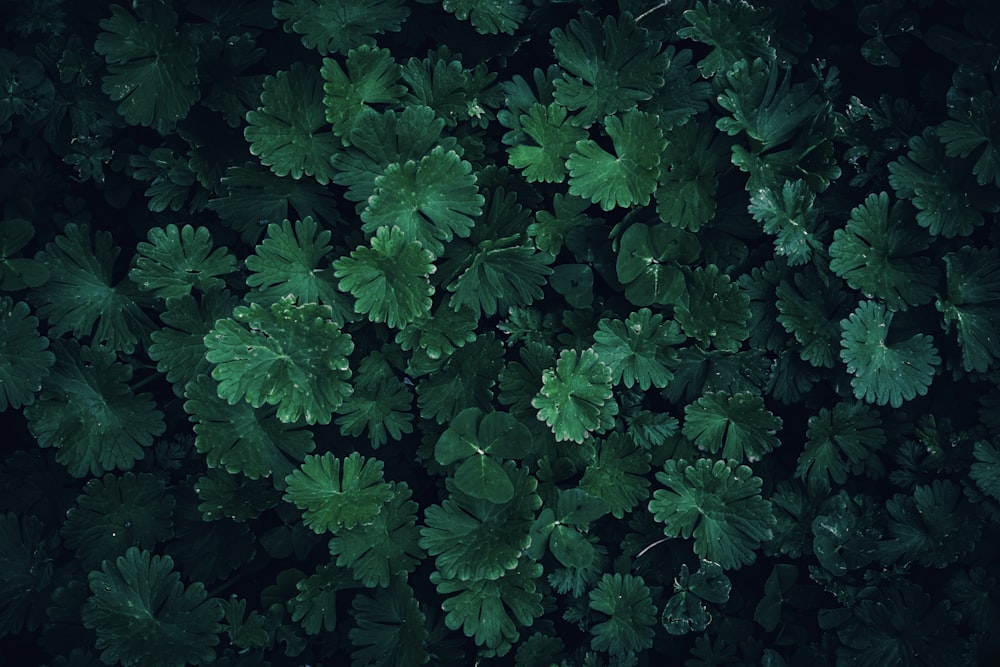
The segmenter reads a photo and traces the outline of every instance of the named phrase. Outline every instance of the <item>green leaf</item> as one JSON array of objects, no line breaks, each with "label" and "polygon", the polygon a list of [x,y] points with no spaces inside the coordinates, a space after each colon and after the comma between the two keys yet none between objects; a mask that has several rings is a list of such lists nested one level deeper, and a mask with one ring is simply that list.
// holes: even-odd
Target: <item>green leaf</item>
[{"label": "green leaf", "polygon": [[721,605],[729,600],[731,583],[718,563],[702,560],[698,572],[691,574],[686,564],[682,564],[679,574],[674,578],[673,585],[675,593],[668,601],[664,608],[661,618],[662,625],[672,635],[684,635],[691,631],[703,632],[714,618],[703,602],[708,602]]},{"label": "green leaf", "polygon": [[330,563],[318,567],[316,573],[295,583],[298,593],[287,605],[293,621],[299,623],[308,635],[318,635],[336,630],[337,612],[337,593],[345,588],[352,587],[354,583],[346,572]]},{"label": "green leaf", "polygon": [[567,109],[553,102],[547,106],[536,103],[529,108],[527,112],[519,117],[519,123],[524,133],[538,145],[518,144],[508,148],[509,161],[512,166],[523,171],[523,175],[528,182],[561,183],[567,174],[566,161],[578,141],[585,139],[587,135],[586,131],[567,122]]},{"label": "green leaf", "polygon": [[455,352],[436,370],[417,384],[418,404],[421,416],[441,424],[446,423],[467,407],[489,408],[494,395],[493,388],[502,365],[503,347],[492,332],[488,332]]},{"label": "green leaf", "polygon": [[163,481],[148,473],[135,474],[129,471],[118,478],[109,472],[101,478],[88,481],[77,501],[66,513],[66,519],[61,531],[67,546],[76,550],[77,560],[88,570],[97,569],[104,560],[111,560],[123,554],[130,546],[152,551],[157,544],[173,536],[172,514],[176,499],[166,492]]},{"label": "green leaf", "polygon": [[975,443],[973,453],[976,462],[970,466],[969,476],[983,492],[1000,501],[1000,448],[989,441],[982,440]]},{"label": "green leaf", "polygon": [[316,533],[333,532],[373,523],[387,501],[393,497],[392,487],[383,480],[383,462],[377,459],[366,459],[355,451],[341,460],[328,451],[322,455],[308,455],[299,468],[286,477],[287,486],[283,498],[303,510],[303,522]]},{"label": "green leaf", "polygon": [[17,255],[29,242],[35,234],[34,227],[30,221],[22,218],[0,219],[0,290],[13,291],[30,287],[37,287],[45,283],[49,278],[49,271],[42,262],[32,258],[18,257]]},{"label": "green leaf", "polygon": [[851,383],[856,397],[878,405],[891,405],[894,409],[918,395],[925,395],[940,361],[930,336],[919,334],[898,342],[889,340],[893,315],[884,305],[871,301],[863,301],[848,318],[841,320],[842,335],[840,356],[853,376]]},{"label": "green leaf", "polygon": [[207,228],[185,225],[179,229],[175,224],[169,224],[165,227],[153,227],[147,234],[148,242],[140,242],[137,246],[136,266],[130,270],[129,277],[142,291],[152,291],[155,296],[165,299],[187,295],[195,288],[204,293],[224,288],[225,280],[219,277],[236,271],[236,258],[224,247],[213,249],[211,234]]},{"label": "green leaf", "polygon": [[722,351],[735,352],[749,335],[749,321],[751,316],[749,306],[749,295],[744,291],[714,264],[710,264],[705,267],[698,267],[691,273],[686,298],[675,309],[675,318],[686,334],[706,345],[710,344]]},{"label": "green leaf", "polygon": [[[660,219],[674,227],[692,232],[696,232],[713,218],[716,210],[716,196],[719,184],[719,174],[730,166],[730,141],[709,123],[693,120],[665,131],[666,146],[661,156],[661,172],[655,194],[657,213]],[[663,128],[663,118],[661,114],[660,123]]]},{"label": "green leaf", "polygon": [[936,479],[927,484],[915,486],[912,497],[897,493],[886,503],[885,508],[890,517],[889,530],[893,539],[880,545],[883,563],[892,562],[898,554],[907,562],[914,560],[924,567],[943,568],[975,550],[981,534],[980,518],[974,514],[959,485],[948,479]]},{"label": "green leaf", "polygon": [[1000,255],[995,248],[973,248],[965,246],[944,256],[947,281],[947,294],[938,298],[934,304],[941,313],[945,329],[949,331],[954,327],[962,352],[962,368],[967,371],[986,372],[1000,357]]},{"label": "green leaf", "polygon": [[776,521],[770,502],[761,498],[762,478],[754,476],[750,468],[735,461],[719,461],[702,458],[690,464],[685,460],[668,460],[655,478],[667,488],[655,490],[648,507],[656,521],[664,524],[664,533],[670,537],[694,538],[694,552],[703,559],[717,562],[725,569],[736,569],[756,561],[755,550],[772,537]]},{"label": "green leaf", "polygon": [[697,65],[703,76],[709,78],[718,73],[727,71],[739,61],[762,58],[766,61],[775,61],[777,54],[771,38],[774,30],[768,21],[769,10],[765,7],[758,7],[748,3],[725,0],[718,2],[702,2],[698,0],[693,8],[683,12],[683,18],[691,25],[677,29],[677,36],[682,39],[691,39],[713,47]]},{"label": "green leaf", "polygon": [[582,444],[592,431],[607,429],[613,425],[613,417],[618,413],[618,405],[613,397],[611,371],[598,357],[593,349],[588,348],[578,353],[571,349],[563,350],[554,368],[547,369],[542,375],[542,387],[531,403],[538,411],[538,418],[549,425],[558,441],[570,440]]},{"label": "green leaf", "polygon": [[573,229],[598,224],[596,220],[583,213],[590,206],[589,202],[579,197],[558,193],[553,196],[552,202],[553,214],[545,210],[540,210],[535,213],[535,221],[528,226],[528,236],[532,238],[539,250],[555,257],[559,255],[567,236]]},{"label": "green leaf", "polygon": [[467,637],[473,638],[477,645],[495,650],[498,655],[505,655],[519,638],[518,626],[528,627],[543,614],[542,593],[537,590],[536,580],[541,576],[543,569],[540,564],[523,557],[514,567],[502,573],[498,578],[473,580],[447,579],[438,572],[431,572],[430,580],[436,587],[439,594],[448,596],[441,605],[445,614],[445,623],[449,629],[456,630],[460,628]]},{"label": "green leaf", "polygon": [[352,604],[356,625],[348,632],[352,649],[352,665],[370,665],[374,667],[390,667],[419,666],[427,663],[431,659],[427,650],[428,636],[425,618],[411,588],[396,578],[389,587],[376,589],[371,595],[362,593],[354,597]]},{"label": "green leaf", "polygon": [[666,68],[666,55],[659,53],[660,43],[649,38],[646,30],[638,26],[628,13],[620,18],[609,16],[602,21],[589,12],[581,12],[578,18],[570,21],[565,30],[558,28],[552,29],[550,40],[555,55],[563,72],[562,77],[553,81],[555,101],[572,111],[581,110],[574,122],[585,127],[599,119],[619,112],[633,110],[640,101],[649,100],[653,94],[665,82],[661,74]]},{"label": "green leaf", "polygon": [[599,497],[593,496],[581,488],[559,490],[555,512],[549,507],[544,508],[532,527],[530,547],[527,554],[539,561],[544,555],[544,550],[547,544],[553,555],[566,567],[582,570],[591,566],[596,556],[594,545],[586,537],[590,524],[608,513],[610,509],[609,505]]},{"label": "green leaf", "polygon": [[786,601],[785,594],[793,587],[798,575],[798,568],[792,564],[777,563],[764,583],[764,596],[758,603],[754,613],[754,620],[768,632],[773,632],[779,624],[783,605]]},{"label": "green leaf", "polygon": [[55,361],[54,353],[48,350],[49,339],[38,334],[38,319],[30,314],[30,307],[24,302],[14,302],[8,297],[1,297],[0,302],[0,339],[4,342],[0,354],[0,413],[11,407],[16,409],[33,404],[36,396]]},{"label": "green leaf", "polygon": [[504,470],[515,489],[510,501],[500,504],[472,497],[460,490],[453,479],[447,478],[445,483],[450,495],[439,505],[432,505],[425,510],[425,525],[420,528],[421,537],[419,543],[435,560],[437,572],[443,579],[476,580],[495,579],[507,571],[517,568],[522,551],[529,546],[529,532],[535,512],[541,505],[541,499],[536,493],[537,482],[526,470],[517,468],[513,462],[504,463]]},{"label": "green leaf", "polygon": [[363,114],[349,134],[350,146],[332,155],[330,161],[336,172],[334,182],[348,188],[343,197],[351,201],[359,202],[358,211],[362,212],[367,207],[369,198],[376,192],[376,180],[392,163],[404,163],[409,160],[419,160],[436,147],[455,150],[461,156],[462,150],[455,139],[441,136],[445,121],[435,116],[434,109],[421,105],[408,105],[400,113],[390,110],[380,114],[374,113]]},{"label": "green leaf", "polygon": [[274,0],[272,12],[275,18],[284,21],[285,32],[301,34],[302,44],[324,55],[335,52],[346,54],[352,49],[364,46],[375,46],[374,35],[380,35],[386,32],[398,32],[409,13],[409,8],[400,0]]},{"label": "green leaf", "polygon": [[594,460],[588,464],[578,486],[590,494],[605,501],[610,508],[611,514],[617,519],[621,519],[636,506],[648,501],[650,481],[645,477],[649,470],[650,454],[636,446],[629,438],[617,433],[612,433],[597,442],[597,451]]},{"label": "green leaf", "polygon": [[706,394],[685,408],[685,420],[683,434],[694,442],[700,450],[716,454],[721,450],[721,458],[750,463],[758,461],[782,443],[774,434],[781,429],[782,421],[766,409],[762,398],[749,392],[741,392],[731,395],[727,392],[722,391]]},{"label": "green leaf", "polygon": [[346,60],[346,74],[336,59],[324,58],[320,72],[325,82],[323,88],[326,120],[332,125],[333,132],[348,145],[349,141],[348,135],[363,114],[375,110],[374,105],[395,105],[406,92],[406,87],[398,83],[402,71],[389,50],[367,45],[363,45],[348,52]]},{"label": "green leaf", "polygon": [[372,522],[341,529],[330,539],[329,546],[330,554],[337,557],[336,563],[340,567],[350,567],[353,577],[369,588],[385,588],[400,575],[405,575],[415,569],[424,555],[418,545],[419,531],[415,524],[418,505],[411,500],[412,492],[405,482],[390,484],[391,497],[374,518]]},{"label": "green leaf", "polygon": [[372,448],[377,449],[387,442],[388,436],[397,441],[413,430],[412,393],[395,375],[383,357],[377,352],[373,352],[361,362],[354,384],[354,390],[339,407],[336,422],[344,435],[359,436],[367,429]]},{"label": "green leaf", "polygon": [[244,135],[250,146],[250,152],[254,155],[277,176],[290,176],[294,179],[301,179],[303,175],[314,177],[319,184],[326,185],[335,174],[329,157],[336,152],[340,143],[327,125],[323,103],[323,80],[318,71],[296,62],[290,70],[278,72],[265,78],[261,95],[261,106],[247,113]]},{"label": "green leaf", "polygon": [[841,401],[831,410],[823,408],[808,420],[806,444],[798,460],[795,476],[821,489],[830,489],[831,482],[841,485],[847,481],[849,474],[857,476],[864,472],[886,441],[878,411],[861,403]]},{"label": "green leaf", "polygon": [[[142,147],[139,154],[134,154],[129,157],[127,170],[134,179],[149,183],[145,193],[148,199],[147,206],[149,210],[156,213],[168,210],[181,211],[190,198],[197,177],[191,166],[191,160],[186,156],[178,155],[174,150],[164,147],[152,149]],[[191,212],[200,209],[204,202],[204,193],[196,191],[196,198],[189,203]]]},{"label": "green leaf", "polygon": [[625,297],[634,305],[641,306],[656,304],[666,305],[679,301],[685,291],[685,277],[678,264],[692,262],[700,255],[701,247],[696,235],[665,225],[657,225],[651,228],[641,223],[636,223],[626,229],[620,240],[616,266],[617,277],[626,287]]},{"label": "green leaf", "polygon": [[462,462],[455,474],[455,482],[458,489],[474,498],[486,500],[499,504],[507,503],[513,496],[513,486],[497,459],[520,459],[528,455],[532,448],[532,437],[528,429],[506,412],[491,412],[484,415],[480,408],[472,407],[464,410],[454,417],[448,429],[444,431],[435,446],[435,458],[442,466]]},{"label": "green leaf", "polygon": [[898,201],[890,210],[888,195],[882,192],[868,195],[864,202],[853,209],[847,227],[834,231],[834,239],[829,249],[831,270],[846,280],[850,286],[863,292],[867,298],[881,297],[892,310],[904,310],[911,306],[923,305],[933,299],[940,273],[925,254],[930,238],[911,227],[912,208]]},{"label": "green leaf", "polygon": [[[838,358],[840,334],[839,321],[846,314],[846,308],[853,302],[839,281],[831,280],[812,265],[792,275],[792,281],[782,277],[774,291],[774,305],[778,312],[774,318],[787,332],[792,333],[800,346],[799,357],[813,366],[823,368],[834,368]],[[764,317],[763,313],[754,314],[758,317]],[[751,342],[754,337],[751,331]]]},{"label": "green leaf", "polygon": [[977,183],[984,186],[993,185],[1000,188],[1000,106],[1000,102],[991,91],[985,90],[974,95],[964,105],[948,105],[948,112],[952,119],[943,122],[938,128],[938,134],[945,146],[947,156],[966,158],[983,145],[972,171],[976,176]]},{"label": "green leaf", "polygon": [[479,194],[471,164],[461,159],[457,153],[438,146],[418,161],[413,160],[390,164],[382,175],[375,179],[376,189],[362,215],[364,232],[374,232],[379,226],[396,225],[401,228],[407,241],[417,240],[436,257],[444,252],[443,242],[451,241],[453,236],[468,237],[474,224],[473,217],[481,214],[485,198]]},{"label": "green leaf", "polygon": [[478,33],[493,35],[501,32],[512,36],[527,15],[527,11],[519,0],[495,0],[491,2],[478,2],[474,0],[442,0],[442,6],[444,10],[454,14],[460,21],[471,20],[472,24]]},{"label": "green leaf", "polygon": [[661,155],[666,145],[655,115],[633,110],[621,116],[607,116],[604,121],[605,130],[612,141],[615,153],[608,153],[596,141],[589,139],[579,141],[566,163],[569,174],[569,194],[588,198],[607,212],[616,207],[628,207],[635,204],[646,205],[656,188]]},{"label": "green leaf", "polygon": [[603,574],[600,583],[589,593],[589,608],[611,617],[590,627],[592,647],[596,650],[608,651],[613,657],[633,652],[639,653],[652,647],[653,641],[656,609],[651,599],[650,591],[641,577],[624,574]]},{"label": "green leaf", "polygon": [[542,298],[547,276],[554,272],[548,266],[553,260],[552,256],[536,252],[530,248],[517,245],[508,246],[514,239],[498,241],[485,241],[474,253],[467,267],[446,289],[453,294],[448,303],[456,311],[468,305],[478,319],[483,314],[489,316],[506,311],[511,307],[530,305],[534,300]]},{"label": "green leaf", "polygon": [[235,522],[245,522],[258,517],[265,511],[278,505],[280,497],[269,480],[252,480],[243,475],[233,474],[217,468],[210,468],[206,474],[200,476],[193,487],[199,498],[198,508],[204,521],[214,521],[229,519]]},{"label": "green leaf", "polygon": [[140,339],[154,326],[129,292],[130,283],[111,284],[115,261],[120,251],[113,243],[113,236],[107,231],[98,231],[93,242],[88,226],[69,222],[62,233],[35,257],[46,265],[51,277],[47,282],[31,293],[29,301],[36,305],[39,316],[50,321],[48,333],[51,339],[69,332],[80,339],[91,336],[94,344],[106,343],[115,349],[131,355]]},{"label": "green leaf", "polygon": [[125,554],[112,561],[105,561],[99,570],[91,572],[88,577],[91,594],[84,605],[81,613],[83,625],[97,633],[96,647],[105,663],[140,664],[155,667],[180,667],[214,662],[223,609],[218,598],[208,598],[204,586],[198,581],[185,588],[170,556],[154,556],[148,551],[131,547]]},{"label": "green leaf", "polygon": [[212,366],[205,358],[204,336],[209,332],[216,321],[231,314],[238,300],[230,293],[213,291],[203,295],[200,301],[189,295],[173,298],[167,301],[165,310],[160,313],[160,319],[164,326],[150,334],[151,344],[146,348],[150,358],[157,363],[156,370],[166,374],[166,378],[173,386],[174,394],[183,396],[185,385],[201,374],[209,374]]},{"label": "green leaf", "polygon": [[243,650],[248,651],[259,648],[266,648],[270,643],[270,636],[265,626],[266,620],[259,612],[251,610],[245,619],[247,601],[234,595],[222,603],[224,610],[224,615],[223,619],[226,632],[233,644]]},{"label": "green leaf", "polygon": [[761,223],[764,231],[775,236],[775,255],[787,257],[789,266],[803,265],[811,261],[814,251],[823,251],[826,247],[825,225],[820,223],[821,210],[816,204],[814,194],[804,179],[786,180],[779,191],[777,187],[761,188],[751,196],[748,210],[757,221]]},{"label": "green leaf", "polygon": [[57,580],[54,580],[54,558],[59,539],[34,515],[19,516],[11,512],[0,514],[0,599],[4,600],[0,608],[0,637],[17,636],[24,632],[35,632],[40,628],[46,616],[46,609],[52,608],[55,601],[52,595]]},{"label": "green leaf", "polygon": [[402,76],[410,91],[404,98],[404,104],[411,106],[422,105],[430,108],[449,127],[456,127],[460,121],[473,118],[472,113],[481,113],[482,109],[473,90],[473,72],[465,69],[461,61],[455,57],[447,46],[442,45],[435,51],[428,51],[428,58],[420,59],[412,56],[402,67]]},{"label": "green leaf", "polygon": [[549,286],[558,293],[564,297],[566,301],[572,308],[581,309],[589,308],[594,301],[594,277],[592,268],[587,264],[559,264],[555,268],[549,281]]},{"label": "green leaf", "polygon": [[[5,93],[0,102],[0,127],[6,127],[5,131],[10,129],[12,117],[21,117],[26,123],[35,123],[41,120],[51,112],[55,95],[55,85],[46,75],[46,67],[37,59],[28,55],[17,54],[5,48],[0,54],[0,83]],[[11,40],[10,45],[15,45]]]},{"label": "green leaf", "polygon": [[128,469],[144,456],[144,449],[166,430],[162,412],[156,409],[151,393],[135,395],[127,383],[132,379],[132,367],[116,362],[115,354],[103,347],[81,347],[73,341],[53,341],[55,364],[42,383],[42,390],[34,404],[23,409],[30,430],[41,448],[57,447],[56,460],[64,465],[72,476],[98,475],[114,469]]},{"label": "green leaf", "polygon": [[258,304],[236,307],[233,317],[217,321],[215,327],[205,336],[206,358],[215,365],[211,376],[219,381],[218,394],[232,405],[244,399],[257,409],[266,403],[278,406],[277,418],[286,423],[302,418],[309,424],[329,424],[333,412],[352,390],[346,380],[350,377],[347,357],[354,349],[353,340],[331,320],[332,309],[316,304],[292,305],[292,297],[287,297],[267,309]]},{"label": "green leaf", "polygon": [[598,330],[594,334],[595,343],[593,348],[602,362],[609,366],[614,384],[622,383],[629,388],[638,385],[644,392],[651,387],[664,388],[674,377],[668,366],[676,360],[676,351],[670,346],[683,342],[685,339],[675,321],[664,322],[663,314],[654,314],[647,307],[629,314],[625,321],[602,318],[598,323]]},{"label": "green leaf", "polygon": [[[716,120],[716,127],[731,136],[744,132],[764,150],[773,148],[791,139],[800,128],[809,126],[814,119],[829,110],[829,103],[824,103],[819,96],[813,94],[814,82],[791,85],[791,72],[783,68],[773,59],[765,60],[758,58],[752,60],[740,60],[722,75],[723,92],[717,98],[719,105],[733,115]],[[784,75],[779,85],[778,78],[783,70]]]},{"label": "green leaf", "polygon": [[396,334],[395,340],[403,350],[419,350],[430,359],[435,360],[447,357],[468,343],[476,340],[475,330],[478,319],[471,309],[466,307],[455,310],[442,303],[433,314],[426,313],[401,329]]},{"label": "green leaf", "polygon": [[985,222],[982,212],[969,203],[969,191],[974,187],[969,176],[971,172],[957,159],[947,159],[945,149],[935,128],[929,127],[924,129],[921,135],[911,137],[907,143],[908,153],[888,164],[888,180],[898,197],[910,200],[917,209],[916,218],[918,225],[927,229],[932,235],[950,238],[969,235]]},{"label": "green leaf", "polygon": [[407,241],[401,228],[395,225],[391,227],[379,227],[371,241],[371,247],[360,246],[347,257],[343,257],[333,262],[334,274],[339,280],[340,289],[351,293],[355,298],[355,312],[367,315],[372,322],[385,322],[391,327],[400,329],[430,312],[434,290],[428,277],[435,272],[432,253],[424,249],[419,241]]},{"label": "green leaf", "polygon": [[209,468],[221,468],[232,474],[241,474],[252,480],[270,477],[277,488],[283,488],[285,478],[315,447],[313,433],[301,422],[286,424],[275,417],[276,408],[254,408],[243,401],[233,405],[218,396],[216,383],[205,374],[186,385],[184,409],[194,423],[195,443],[198,452],[205,455]]},{"label": "green leaf", "polygon": [[177,32],[177,16],[168,4],[159,2],[134,4],[138,18],[119,5],[111,5],[111,19],[100,19],[101,30],[94,44],[94,51],[106,59],[109,74],[103,77],[102,91],[118,104],[118,111],[130,124],[152,127],[162,134],[168,134],[178,120],[182,120],[199,97],[197,64],[200,52],[187,30]]}]

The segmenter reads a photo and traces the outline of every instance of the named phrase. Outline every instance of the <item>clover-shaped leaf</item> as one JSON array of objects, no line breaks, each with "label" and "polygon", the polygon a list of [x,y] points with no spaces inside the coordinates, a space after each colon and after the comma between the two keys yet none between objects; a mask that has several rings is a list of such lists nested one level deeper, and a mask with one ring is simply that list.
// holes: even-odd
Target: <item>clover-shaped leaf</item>
[{"label": "clover-shaped leaf", "polygon": [[666,305],[678,302],[685,292],[685,278],[680,266],[694,261],[701,255],[701,245],[696,235],[664,224],[650,227],[642,223],[637,223],[628,227],[620,238],[616,266],[617,277],[626,287],[625,296],[633,305],[644,306],[656,304]]},{"label": "clover-shaped leaf", "polygon": [[442,466],[461,462],[454,474],[456,487],[471,497],[501,504],[511,500],[514,490],[511,481],[501,465],[500,459],[523,459],[532,449],[532,437],[528,429],[509,414],[504,412],[492,412],[485,414],[476,406],[464,410],[453,418],[450,425],[437,441],[435,448],[435,458]]}]

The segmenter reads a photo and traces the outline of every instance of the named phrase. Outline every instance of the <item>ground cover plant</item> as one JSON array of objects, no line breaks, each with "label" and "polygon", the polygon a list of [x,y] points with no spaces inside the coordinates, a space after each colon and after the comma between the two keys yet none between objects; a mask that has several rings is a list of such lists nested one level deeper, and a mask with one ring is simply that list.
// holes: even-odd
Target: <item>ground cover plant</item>
[{"label": "ground cover plant", "polygon": [[607,3],[542,0],[144,0],[118,3],[13,0],[0,9],[0,412],[0,664],[67,666],[297,665],[738,666],[784,667],[997,665],[1000,490],[1000,9],[972,0],[686,0]]}]

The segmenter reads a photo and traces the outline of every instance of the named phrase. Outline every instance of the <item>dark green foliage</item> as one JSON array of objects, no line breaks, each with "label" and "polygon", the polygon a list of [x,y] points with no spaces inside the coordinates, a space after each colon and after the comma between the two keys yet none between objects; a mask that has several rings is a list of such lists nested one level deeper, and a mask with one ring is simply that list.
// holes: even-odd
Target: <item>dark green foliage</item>
[{"label": "dark green foliage", "polygon": [[99,665],[627,667],[924,667],[995,665],[1000,654],[1000,437],[1000,100],[1000,4],[954,0],[620,0],[367,0],[9,0],[0,6],[0,662],[58,667]]}]

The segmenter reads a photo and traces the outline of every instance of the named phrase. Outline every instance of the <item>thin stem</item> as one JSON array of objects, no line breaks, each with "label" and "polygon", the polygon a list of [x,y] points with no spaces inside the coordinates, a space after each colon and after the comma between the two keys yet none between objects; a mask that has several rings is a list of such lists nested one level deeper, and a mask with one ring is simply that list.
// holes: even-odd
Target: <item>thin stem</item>
[{"label": "thin stem", "polygon": [[665,537],[649,545],[637,554],[635,558],[636,560],[642,556],[648,551],[654,547],[670,539],[669,537]]},{"label": "thin stem", "polygon": [[658,5],[657,5],[647,10],[635,18],[636,23],[637,23],[650,14],[659,9],[666,7],[670,2],[670,0],[665,0]]}]

